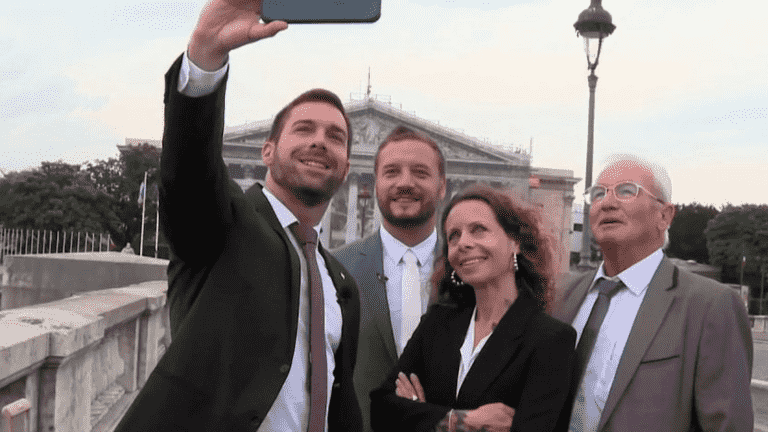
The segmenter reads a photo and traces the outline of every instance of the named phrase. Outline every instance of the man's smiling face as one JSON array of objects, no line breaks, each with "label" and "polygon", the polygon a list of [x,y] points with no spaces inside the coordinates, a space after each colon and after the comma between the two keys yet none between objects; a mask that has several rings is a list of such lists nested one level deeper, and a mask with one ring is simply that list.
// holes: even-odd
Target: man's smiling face
[{"label": "man's smiling face", "polygon": [[349,133],[342,113],[332,105],[322,102],[305,102],[294,107],[288,115],[279,139],[277,143],[267,141],[262,150],[262,156],[265,163],[270,168],[269,174],[276,185],[287,190],[307,206],[313,206],[330,199],[346,178],[350,166],[347,151]]}]

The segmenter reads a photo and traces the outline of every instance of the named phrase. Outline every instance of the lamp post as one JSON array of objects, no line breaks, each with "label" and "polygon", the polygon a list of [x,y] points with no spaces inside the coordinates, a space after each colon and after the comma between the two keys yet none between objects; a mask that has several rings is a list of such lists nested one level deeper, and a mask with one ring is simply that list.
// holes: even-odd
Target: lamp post
[{"label": "lamp post", "polygon": [[[591,0],[590,6],[579,14],[578,20],[574,25],[577,35],[583,36],[589,71],[588,82],[590,95],[589,100],[588,134],[587,143],[587,153],[585,183],[585,194],[592,185],[593,140],[595,91],[597,80],[595,70],[598,64],[603,39],[608,36],[614,31],[615,27],[612,23],[611,15],[601,7],[602,0]],[[591,229],[589,219],[590,206],[585,201],[583,211],[582,246],[579,267],[591,267]]]}]

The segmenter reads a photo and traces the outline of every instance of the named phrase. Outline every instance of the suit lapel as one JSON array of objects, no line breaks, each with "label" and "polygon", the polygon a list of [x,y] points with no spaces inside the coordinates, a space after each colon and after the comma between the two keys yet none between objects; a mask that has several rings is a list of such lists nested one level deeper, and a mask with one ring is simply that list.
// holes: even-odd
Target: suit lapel
[{"label": "suit lapel", "polygon": [[[523,335],[528,323],[535,312],[535,303],[531,299],[524,297],[519,297],[500,320],[498,326],[491,335],[480,353],[471,367],[461,388],[457,400],[457,404],[463,404],[478,400],[482,394],[497,378],[508,364],[510,360],[518,350],[523,339]],[[458,332],[466,337],[466,327],[464,332]]]},{"label": "suit lapel", "polygon": [[[439,387],[440,396],[448,400],[458,400],[456,393],[457,387],[457,380],[461,358],[460,349],[465,339],[471,317],[473,310],[473,306],[469,306],[455,310],[455,314],[450,315],[446,323],[444,332],[440,332],[435,335],[433,346],[440,347],[440,351],[449,353],[448,357],[432,356],[425,357],[428,362],[426,366],[429,370],[434,371],[435,381],[433,382],[442,383]],[[444,347],[448,347],[447,351]]]},{"label": "suit lapel", "polygon": [[364,263],[362,275],[368,282],[368,310],[376,311],[373,320],[381,336],[391,364],[396,363],[398,357],[392,327],[392,323],[386,287],[387,278],[383,270],[383,248],[380,233],[378,232],[367,239],[361,253]]},{"label": "suit lapel", "polygon": [[589,289],[598,270],[593,270],[580,275],[573,283],[573,288],[566,287],[567,290],[560,302],[559,308],[559,312],[555,314],[555,317],[567,323],[572,324],[582,304],[585,299]]},{"label": "suit lapel", "polygon": [[598,430],[603,428],[626,390],[652,340],[656,334],[674,300],[677,281],[677,269],[671,261],[665,256],[662,260],[650,283],[629,335],[626,346],[620,360],[611,389],[602,414]]},{"label": "suit lapel", "polygon": [[326,263],[326,267],[333,282],[337,297],[337,301],[342,307],[342,312],[344,312],[344,307],[352,294],[350,291],[354,289],[352,282],[353,278],[344,267],[340,265],[332,255],[323,247],[321,242],[319,242],[318,247],[320,253]]},{"label": "suit lapel", "polygon": [[291,315],[290,323],[295,327],[291,329],[291,334],[295,335],[297,330],[299,309],[300,290],[301,278],[301,269],[300,260],[285,230],[280,223],[272,207],[263,192],[261,184],[256,183],[246,191],[245,195],[248,200],[253,204],[255,211],[262,215],[267,221],[270,227],[280,236],[288,251],[291,268],[291,289],[290,293]]}]

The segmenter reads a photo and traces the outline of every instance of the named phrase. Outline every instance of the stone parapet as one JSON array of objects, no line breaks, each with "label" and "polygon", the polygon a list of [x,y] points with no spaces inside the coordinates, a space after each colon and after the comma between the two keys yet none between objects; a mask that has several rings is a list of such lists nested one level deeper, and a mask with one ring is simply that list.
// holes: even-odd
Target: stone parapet
[{"label": "stone parapet", "polygon": [[85,252],[81,253],[69,253],[7,256],[5,261],[0,309],[11,309],[59,300],[80,292],[122,287],[147,281],[160,280],[167,280],[167,260],[114,252]]},{"label": "stone parapet", "polygon": [[29,401],[29,431],[83,432],[109,430],[110,424],[120,418],[127,402],[143,384],[170,343],[170,331],[166,301],[167,281],[152,281],[126,287],[80,293],[65,299],[29,307],[0,311],[0,408],[21,399]]}]

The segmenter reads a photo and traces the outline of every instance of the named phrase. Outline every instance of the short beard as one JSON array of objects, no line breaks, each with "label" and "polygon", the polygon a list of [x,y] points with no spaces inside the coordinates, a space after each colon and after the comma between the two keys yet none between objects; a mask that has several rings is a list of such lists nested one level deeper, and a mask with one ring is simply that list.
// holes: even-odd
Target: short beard
[{"label": "short beard", "polygon": [[[297,200],[307,207],[310,208],[329,202],[333,195],[333,193],[329,193],[329,191],[324,189],[323,190],[319,190],[306,187],[297,186],[289,186],[288,189]],[[334,191],[339,187],[331,187]]]},{"label": "short beard", "polygon": [[412,217],[397,217],[388,211],[382,211],[381,213],[383,218],[393,226],[402,229],[412,229],[420,227],[427,223],[433,215],[433,212],[425,211],[418,214]]},{"label": "short beard", "polygon": [[[314,188],[302,185],[298,185],[291,183],[295,179],[299,179],[300,175],[295,170],[290,168],[284,170],[282,158],[278,155],[277,160],[277,164],[271,168],[273,181],[287,190],[300,202],[304,205],[311,208],[323,204],[327,204],[342,184],[343,184],[345,177],[333,177],[329,178],[318,188]],[[295,181],[300,183],[300,180]]]}]

